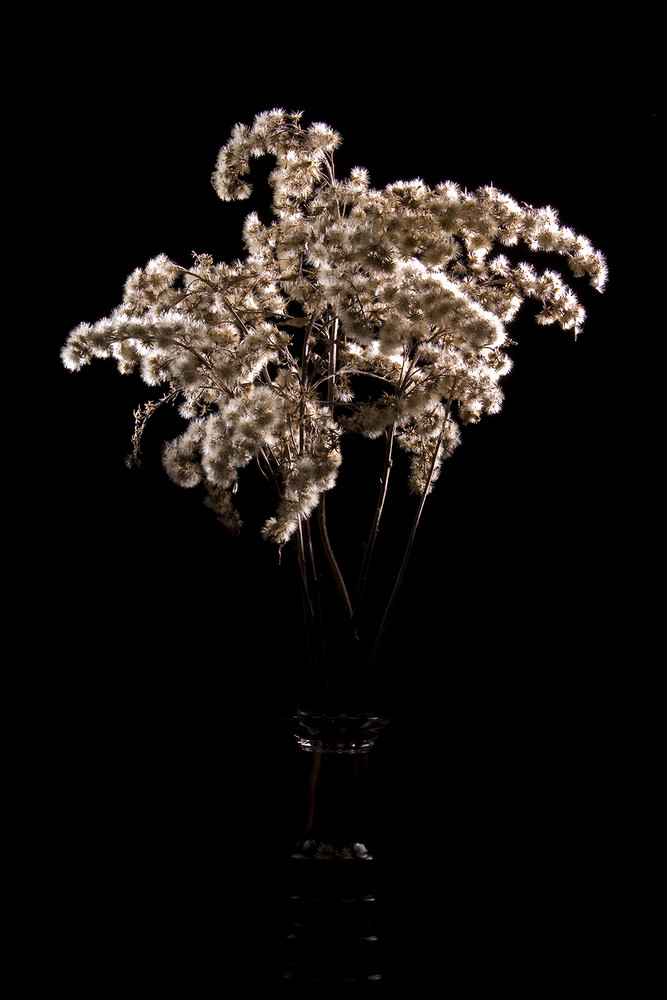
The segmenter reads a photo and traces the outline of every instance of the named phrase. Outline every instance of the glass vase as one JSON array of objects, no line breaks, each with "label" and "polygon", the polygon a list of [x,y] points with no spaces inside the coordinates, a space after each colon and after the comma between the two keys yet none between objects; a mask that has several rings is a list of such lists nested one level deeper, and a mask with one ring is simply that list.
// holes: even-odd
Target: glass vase
[{"label": "glass vase", "polygon": [[289,719],[299,748],[309,755],[307,805],[303,833],[285,862],[280,924],[269,991],[271,996],[377,996],[386,984],[384,940],[382,934],[381,868],[368,841],[368,766],[370,752],[388,720],[372,715],[316,715],[301,713]]}]

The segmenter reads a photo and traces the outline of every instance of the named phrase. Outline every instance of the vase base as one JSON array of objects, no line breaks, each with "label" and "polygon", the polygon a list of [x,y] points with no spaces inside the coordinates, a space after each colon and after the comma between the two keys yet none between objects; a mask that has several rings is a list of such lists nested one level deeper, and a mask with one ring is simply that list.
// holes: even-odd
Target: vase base
[{"label": "vase base", "polygon": [[355,990],[357,995],[365,995],[362,990],[376,991],[384,980],[384,944],[378,907],[376,863],[364,844],[355,844],[343,847],[307,839],[296,845],[286,864],[280,935],[275,948],[276,970],[275,985],[287,993],[301,986],[330,990],[337,986]]}]

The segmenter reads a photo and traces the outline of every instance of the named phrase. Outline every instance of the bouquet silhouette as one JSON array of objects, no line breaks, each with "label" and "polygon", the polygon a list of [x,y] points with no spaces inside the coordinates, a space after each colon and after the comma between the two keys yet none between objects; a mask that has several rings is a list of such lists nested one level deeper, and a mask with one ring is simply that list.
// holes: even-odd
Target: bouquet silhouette
[{"label": "bouquet silhouette", "polygon": [[[333,155],[342,138],[326,124],[302,125],[302,114],[274,110],[258,115],[251,125],[237,125],[219,155],[212,182],[222,201],[249,198],[253,161],[270,156],[271,219],[250,212],[243,225],[244,256],[228,264],[197,253],[186,267],[160,255],[128,276],[122,303],[105,319],[73,329],[62,351],[63,364],[75,371],[98,357],[114,360],[122,374],[138,371],[152,393],[138,411],[130,463],[140,463],[142,431],[150,416],[164,404],[176,404],[185,423],[183,433],[164,445],[163,466],[176,485],[203,489],[204,501],[228,530],[239,533],[242,523],[235,496],[245,489],[244,469],[258,466],[274,497],[262,530],[266,541],[293,552],[301,586],[310,660],[322,692],[330,690],[333,669],[371,670],[409,558],[425,503],[438,478],[442,464],[460,442],[460,427],[500,410],[503,399],[500,383],[510,367],[508,330],[524,299],[535,299],[537,323],[556,324],[577,336],[585,317],[583,308],[561,273],[549,267],[538,271],[533,259],[537,250],[602,291],[606,277],[605,259],[586,238],[560,225],[556,210],[520,204],[491,185],[469,192],[449,181],[432,188],[418,179],[374,189],[365,169],[355,168],[344,179],[336,176]],[[381,439],[384,444],[362,552],[354,579],[346,578],[328,535],[326,497],[338,482],[346,439]],[[366,631],[363,618],[369,576],[397,453],[402,453],[415,508],[380,615]],[[325,574],[337,596],[335,613],[321,596]]]}]

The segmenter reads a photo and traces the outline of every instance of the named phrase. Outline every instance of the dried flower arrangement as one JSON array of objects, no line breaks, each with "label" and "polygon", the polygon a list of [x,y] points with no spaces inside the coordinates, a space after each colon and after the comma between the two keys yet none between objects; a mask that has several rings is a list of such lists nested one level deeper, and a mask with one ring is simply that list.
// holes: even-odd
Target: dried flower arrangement
[{"label": "dried flower arrangement", "polygon": [[[277,109],[258,115],[250,126],[238,124],[220,152],[212,182],[222,201],[249,198],[251,161],[268,156],[276,159],[268,179],[273,193],[273,218],[267,225],[252,211],[243,224],[245,257],[228,264],[200,254],[185,268],[160,255],[128,276],[122,304],[104,320],[75,327],[61,352],[65,367],[75,371],[95,358],[113,358],[122,374],[138,371],[147,385],[161,393],[137,410],[133,452],[128,461],[139,463],[142,428],[156,409],[168,402],[177,404],[188,426],[164,447],[163,462],[170,479],[184,487],[204,486],[206,503],[230,531],[239,532],[242,522],[234,500],[244,469],[255,462],[275,492],[275,507],[263,526],[266,540],[295,551],[313,660],[318,662],[324,642],[317,596],[320,574],[317,558],[326,558],[338,593],[351,657],[359,656],[361,610],[397,448],[408,456],[408,486],[418,501],[402,560],[381,619],[362,656],[367,666],[373,663],[410,554],[421,515],[444,461],[460,442],[460,427],[499,410],[504,399],[498,383],[510,369],[508,328],[526,298],[538,301],[537,323],[559,325],[577,335],[585,318],[583,306],[558,272],[508,257],[514,246],[559,255],[575,277],[585,277],[600,291],[606,283],[606,261],[586,238],[561,225],[555,210],[520,204],[491,185],[469,193],[450,181],[431,188],[418,179],[375,190],[365,169],[355,168],[343,180],[336,177],[333,157],[341,137],[326,124],[302,125],[302,115]],[[376,503],[354,590],[344,578],[327,531],[326,495],[336,484],[342,460],[342,440],[351,434],[385,442]]]}]

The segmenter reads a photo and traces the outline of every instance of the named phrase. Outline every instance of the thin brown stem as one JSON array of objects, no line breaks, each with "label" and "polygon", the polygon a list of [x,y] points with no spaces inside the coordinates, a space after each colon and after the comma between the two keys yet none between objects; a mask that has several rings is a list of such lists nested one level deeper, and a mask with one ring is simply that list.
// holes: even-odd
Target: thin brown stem
[{"label": "thin brown stem", "polygon": [[389,617],[392,610],[406,570],[426,501],[429,494],[438,459],[449,417],[453,396],[448,401],[442,426],[432,458],[428,476],[422,492],[419,505],[412,526],[401,564],[376,637],[369,662],[369,669],[374,665]]},{"label": "thin brown stem", "polygon": [[318,520],[321,540],[328,562],[333,574],[336,586],[344,606],[346,617],[352,622],[354,617],[351,603],[346,585],[339,566],[334,554],[328,534],[326,520],[325,494],[323,493],[320,497],[318,508]]},{"label": "thin brown stem", "polygon": [[300,582],[300,591],[305,630],[305,641],[307,658],[313,695],[317,697],[321,684],[328,686],[325,659],[322,655],[322,631],[317,582],[313,566],[312,593],[308,577],[309,564],[308,551],[310,540],[307,531],[298,530],[293,539]]},{"label": "thin brown stem", "polygon": [[393,463],[392,456],[395,433],[395,424],[385,430],[386,444],[380,491],[372,525],[365,548],[354,605],[354,621],[356,629],[359,621],[369,570],[383,512],[387,494],[390,474]]},{"label": "thin brown stem", "polygon": [[304,549],[312,583],[313,605],[313,622],[314,642],[316,642],[316,651],[315,656],[322,672],[325,686],[328,690],[329,683],[328,676],[328,667],[325,644],[324,625],[320,595],[320,585],[309,520],[305,520],[303,524]]},{"label": "thin brown stem", "polygon": [[338,359],[338,332],[339,324],[338,317],[334,316],[331,324],[331,328],[329,344],[329,355],[327,397],[329,402],[332,402],[334,398],[335,382],[337,373]]},{"label": "thin brown stem", "polygon": [[[346,617],[352,622],[354,617],[352,606],[347,588],[339,566],[333,551],[327,530],[325,493],[321,493],[318,509],[318,519],[321,541],[339,593],[345,609]],[[328,371],[327,402],[332,406],[334,399],[334,385],[337,363],[337,355],[338,317],[334,316],[330,322],[330,332],[328,362]]]}]

